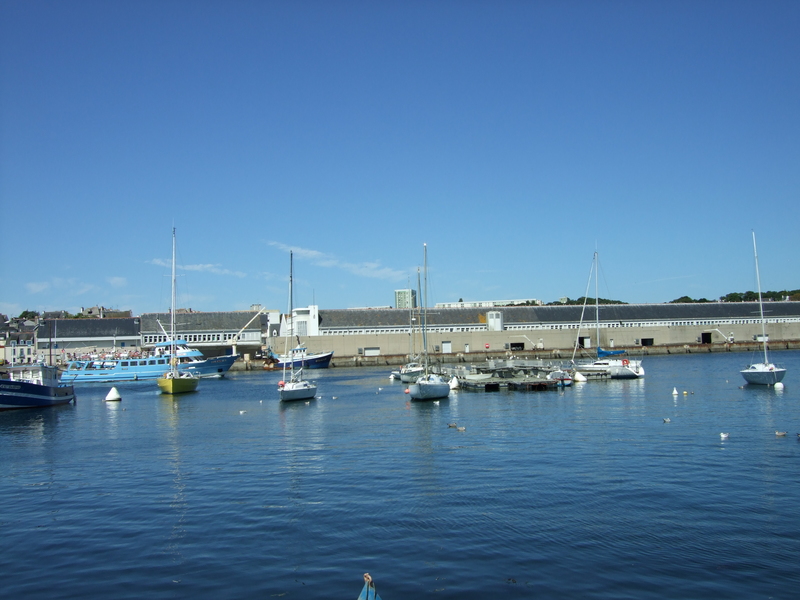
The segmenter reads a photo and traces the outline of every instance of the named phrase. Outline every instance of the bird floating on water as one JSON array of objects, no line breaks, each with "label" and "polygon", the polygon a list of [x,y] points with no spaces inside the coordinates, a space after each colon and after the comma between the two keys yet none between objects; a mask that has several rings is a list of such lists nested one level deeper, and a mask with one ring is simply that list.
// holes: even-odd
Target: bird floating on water
[{"label": "bird floating on water", "polygon": [[671,421],[671,419],[669,418],[664,418],[663,421],[665,423],[670,423]]},{"label": "bird floating on water", "polygon": [[785,431],[775,431],[775,435],[778,436],[786,436],[787,434],[787,432]]},{"label": "bird floating on water", "polygon": [[459,426],[458,428],[457,426],[457,431],[461,432],[465,432],[466,431],[466,427]]},{"label": "bird floating on water", "polygon": [[729,438],[729,433],[720,433],[720,437],[723,441],[724,440]]},{"label": "bird floating on water", "polygon": [[245,414],[248,411],[244,410],[240,410],[239,413],[241,415]]},{"label": "bird floating on water", "polygon": [[[458,428],[457,423],[454,422],[447,425],[449,426],[447,427],[452,428]],[[799,433],[798,435],[800,435]]]}]

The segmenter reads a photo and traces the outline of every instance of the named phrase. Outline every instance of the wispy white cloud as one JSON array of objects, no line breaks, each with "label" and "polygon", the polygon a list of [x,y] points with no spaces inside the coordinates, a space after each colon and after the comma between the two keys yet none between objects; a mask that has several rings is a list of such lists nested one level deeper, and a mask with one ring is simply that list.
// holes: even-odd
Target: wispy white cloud
[{"label": "wispy white cloud", "polygon": [[117,288],[121,288],[127,286],[127,279],[123,277],[110,277],[106,280],[112,287]]},{"label": "wispy white cloud", "polygon": [[40,293],[45,291],[50,288],[50,282],[30,282],[25,284],[25,286],[29,293],[34,294]]},{"label": "wispy white cloud", "polygon": [[356,263],[342,261],[336,257],[316,250],[288,245],[279,242],[271,241],[268,244],[285,252],[291,252],[300,259],[307,260],[317,266],[324,268],[340,269],[357,276],[392,281],[402,281],[407,275],[404,271],[382,266],[379,261]]},{"label": "wispy white cloud", "polygon": [[[213,264],[196,264],[194,265],[176,265],[176,270],[198,272],[205,272],[218,275],[231,276],[242,278],[246,277],[248,274],[238,271],[234,271],[223,268],[219,265]],[[171,261],[162,259],[151,259],[148,263],[158,266],[171,268]]]},{"label": "wispy white cloud", "polygon": [[[80,281],[74,278],[54,278],[47,282],[30,282],[25,284],[25,287],[30,294],[37,294],[52,290],[66,291],[69,295],[82,295],[97,288],[94,285]],[[111,278],[115,280],[120,278]]]}]

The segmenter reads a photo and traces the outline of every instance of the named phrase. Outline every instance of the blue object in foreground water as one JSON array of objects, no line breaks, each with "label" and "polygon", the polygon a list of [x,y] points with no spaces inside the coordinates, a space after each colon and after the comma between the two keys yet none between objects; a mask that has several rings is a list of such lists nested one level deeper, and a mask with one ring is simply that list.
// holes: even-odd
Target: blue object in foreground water
[{"label": "blue object in foreground water", "polygon": [[365,573],[363,577],[364,577],[365,584],[357,600],[381,600],[379,595],[377,593],[374,582],[371,577],[369,573]]}]

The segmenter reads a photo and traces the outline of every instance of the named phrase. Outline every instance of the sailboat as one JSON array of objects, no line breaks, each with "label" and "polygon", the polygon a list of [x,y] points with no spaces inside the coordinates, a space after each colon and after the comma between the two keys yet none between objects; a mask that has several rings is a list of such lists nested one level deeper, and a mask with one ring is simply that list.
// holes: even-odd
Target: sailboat
[{"label": "sailboat", "polygon": [[[410,362],[403,365],[399,371],[399,377],[402,383],[414,383],[420,376],[424,374],[425,369],[424,365],[419,361],[419,357],[415,355],[415,332],[414,323],[413,308],[410,304],[409,309],[409,328],[410,332],[409,343],[409,356]],[[417,292],[420,293],[419,274],[419,268],[417,274]]]},{"label": "sailboat", "polygon": [[[317,390],[317,385],[303,379],[303,367],[298,365],[302,365],[302,361],[295,357],[295,352],[301,352],[305,349],[296,347],[289,350],[290,341],[292,337],[288,322],[289,318],[292,324],[290,329],[294,329],[293,302],[293,254],[290,250],[289,302],[289,312],[285,321],[286,331],[285,339],[286,345],[286,352],[291,358],[283,363],[283,378],[278,385],[279,396],[281,401],[308,400],[315,397]],[[287,365],[290,370],[290,379],[286,381]]]},{"label": "sailboat", "polygon": [[175,320],[176,290],[176,232],[173,226],[172,237],[172,269],[171,273],[172,283],[170,318],[170,370],[157,379],[157,384],[163,394],[176,394],[193,392],[198,388],[199,378],[196,374],[178,369],[178,359],[176,351]]},{"label": "sailboat", "polygon": [[768,347],[762,297],[757,250],[754,230],[752,234],[753,239],[754,253],[757,279],[759,307],[762,333],[761,338],[763,345],[763,362],[759,363],[754,363],[740,372],[748,384],[769,385],[773,385],[781,381],[785,375],[786,371],[784,368],[777,367],[769,361],[768,352]]},{"label": "sailboat", "polygon": [[[576,371],[585,374],[602,374],[617,379],[632,379],[644,377],[645,372],[640,360],[632,360],[625,358],[610,358],[624,354],[625,350],[604,350],[600,345],[599,297],[598,290],[598,254],[595,250],[589,282],[587,282],[587,292],[584,296],[584,304],[581,316],[581,322],[578,329],[578,335],[573,352],[572,362]],[[595,283],[596,342],[597,346],[597,359],[589,363],[575,363],[575,357],[580,337],[580,326],[583,322],[583,315],[585,310],[589,284],[593,273],[594,271]]]},{"label": "sailboat", "polygon": [[428,303],[427,294],[427,244],[424,244],[424,257],[423,266],[425,287],[424,293],[422,327],[423,349],[423,358],[424,372],[413,384],[409,386],[408,391],[413,400],[434,400],[448,397],[450,392],[450,387],[449,382],[444,380],[441,376],[429,372],[429,361],[427,341],[427,307]]}]

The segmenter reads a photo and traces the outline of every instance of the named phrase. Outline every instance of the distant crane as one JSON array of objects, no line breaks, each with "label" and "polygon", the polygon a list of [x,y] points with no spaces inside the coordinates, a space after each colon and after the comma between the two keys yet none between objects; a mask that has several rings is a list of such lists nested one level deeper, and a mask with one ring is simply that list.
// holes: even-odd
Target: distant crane
[{"label": "distant crane", "polygon": [[267,308],[261,308],[237,333],[228,340],[226,342],[231,344],[232,348],[232,354],[237,354],[237,342],[239,337],[250,324],[263,313],[267,312]]},{"label": "distant crane", "polygon": [[716,332],[720,334],[728,343],[733,343],[734,341],[734,335],[731,331],[729,335],[724,334],[722,331],[717,328],[713,329],[704,331],[707,333],[711,333]]}]

